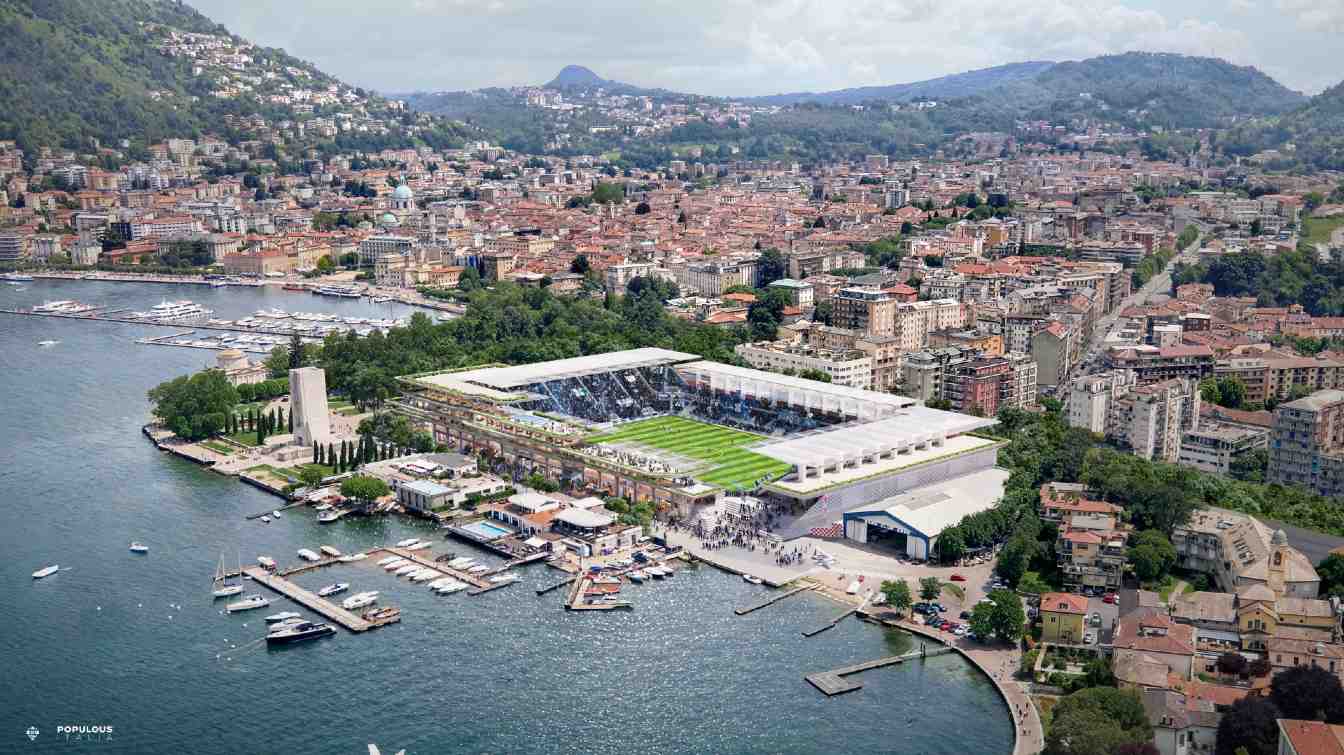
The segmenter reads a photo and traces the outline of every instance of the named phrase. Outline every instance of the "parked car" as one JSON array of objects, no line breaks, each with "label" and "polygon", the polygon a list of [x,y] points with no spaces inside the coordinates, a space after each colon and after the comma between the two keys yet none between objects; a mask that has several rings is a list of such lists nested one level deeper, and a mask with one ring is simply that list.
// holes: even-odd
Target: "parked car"
[{"label": "parked car", "polygon": [[966,578],[959,574],[954,574],[949,578],[954,582],[965,582]]},{"label": "parked car", "polygon": [[1094,627],[1100,627],[1102,623],[1102,619],[1099,612],[1092,612],[1090,619],[1090,625]]},{"label": "parked car", "polygon": [[971,617],[971,613],[968,611],[963,611],[959,613],[959,618],[963,620],[969,620]]},{"label": "parked car", "polygon": [[1106,594],[1103,598],[1103,602],[1107,604],[1116,604],[1118,601],[1118,595],[1113,592]]}]

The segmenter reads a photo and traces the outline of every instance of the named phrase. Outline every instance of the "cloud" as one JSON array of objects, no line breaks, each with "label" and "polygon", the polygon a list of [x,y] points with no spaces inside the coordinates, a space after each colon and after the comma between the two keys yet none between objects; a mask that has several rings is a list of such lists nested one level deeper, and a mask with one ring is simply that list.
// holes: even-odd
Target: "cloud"
[{"label": "cloud", "polygon": [[1131,50],[1164,51],[1217,56],[1273,72],[1291,86],[1314,88],[1340,70],[1334,58],[1338,32],[1344,31],[1344,4],[1339,0],[1273,0],[1272,11],[1238,12],[1252,0],[1020,0],[996,12],[980,0],[590,0],[579,5],[548,0],[404,0],[399,3],[369,3],[365,0],[287,0],[282,10],[266,0],[193,0],[193,4],[239,33],[264,44],[280,46],[354,83],[389,91],[503,86],[545,82],[565,63],[585,64],[603,76],[642,85],[718,95],[747,95],[913,81],[1023,60],[1066,60]]}]

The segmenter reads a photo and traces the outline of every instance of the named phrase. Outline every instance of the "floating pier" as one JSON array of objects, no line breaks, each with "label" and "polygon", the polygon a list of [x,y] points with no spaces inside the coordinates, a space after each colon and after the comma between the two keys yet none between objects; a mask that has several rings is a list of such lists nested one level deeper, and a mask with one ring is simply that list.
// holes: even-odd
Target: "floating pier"
[{"label": "floating pier", "polygon": [[272,574],[261,567],[246,567],[241,571],[247,576],[259,583],[352,632],[363,632],[380,625],[369,621],[313,593],[282,577]]},{"label": "floating pier", "polygon": [[[454,578],[472,585],[477,590],[469,591],[469,594],[479,594],[513,582],[492,582],[477,575],[451,568],[442,563],[433,561],[412,551],[397,547],[386,547],[381,550],[408,560],[426,568],[433,570],[445,576]],[[370,551],[371,556],[375,551]]]},{"label": "floating pier", "polygon": [[573,583],[578,577],[578,575],[573,575],[564,580],[554,584],[536,589],[536,595],[542,595],[551,592],[565,586]]},{"label": "floating pier", "polygon": [[861,610],[867,605],[869,598],[865,597],[861,603],[845,611],[828,623],[816,628],[809,630],[804,630],[801,634],[805,637],[812,637],[828,630],[832,629],[845,619]]},{"label": "floating pier", "polygon": [[953,652],[952,648],[942,647],[937,649],[915,651],[902,655],[886,657],[805,676],[805,680],[827,696],[834,696],[858,690],[864,685],[860,682],[844,678],[868,670],[902,663],[909,660],[932,657]]},{"label": "floating pier", "polygon": [[794,595],[815,589],[814,585],[804,585],[795,587],[781,593],[776,594],[760,602],[744,607],[735,609],[735,615],[742,616],[767,607]]}]

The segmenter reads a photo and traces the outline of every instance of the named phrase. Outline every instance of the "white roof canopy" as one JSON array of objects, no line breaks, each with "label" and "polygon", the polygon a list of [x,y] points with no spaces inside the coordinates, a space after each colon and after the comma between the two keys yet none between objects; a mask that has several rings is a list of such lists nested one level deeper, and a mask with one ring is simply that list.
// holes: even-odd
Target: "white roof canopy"
[{"label": "white roof canopy", "polygon": [[754,452],[793,465],[818,466],[841,460],[872,456],[893,451],[902,451],[932,443],[941,443],[944,439],[996,424],[994,420],[915,405],[900,409],[895,415],[875,421],[816,433],[753,448]]},{"label": "white roof canopy", "polygon": [[510,389],[539,382],[626,369],[683,362],[698,359],[697,355],[658,348],[648,347],[516,366],[485,368],[454,373],[450,376],[454,382],[472,382],[500,389]]}]

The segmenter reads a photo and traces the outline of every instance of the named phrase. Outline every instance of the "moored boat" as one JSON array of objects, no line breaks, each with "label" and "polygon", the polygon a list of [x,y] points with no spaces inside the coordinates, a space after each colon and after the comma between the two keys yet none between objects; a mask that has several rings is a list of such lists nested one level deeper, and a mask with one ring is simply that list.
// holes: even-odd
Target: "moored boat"
[{"label": "moored boat", "polygon": [[297,618],[301,616],[298,612],[290,611],[284,611],[264,617],[264,621],[269,624],[282,622],[290,619]]},{"label": "moored boat", "polygon": [[32,577],[35,579],[41,579],[56,573],[60,570],[59,565],[51,565],[38,570],[32,573]]},{"label": "moored boat", "polygon": [[374,591],[358,593],[342,602],[342,607],[348,610],[353,610],[371,605],[377,601],[378,592]]},{"label": "moored boat", "polygon": [[327,597],[346,591],[349,587],[349,583],[335,583],[322,588],[318,592],[319,597]]},{"label": "moored boat", "polygon": [[267,644],[290,644],[318,639],[336,634],[335,628],[325,623],[301,622],[283,626],[269,633],[266,637]]},{"label": "moored boat", "polygon": [[327,545],[322,545],[319,549],[322,553],[330,557],[342,557],[342,552],[334,547]]},{"label": "moored boat", "polygon": [[227,605],[225,610],[229,613],[251,610],[268,606],[270,601],[260,594],[253,594],[239,601]]}]

